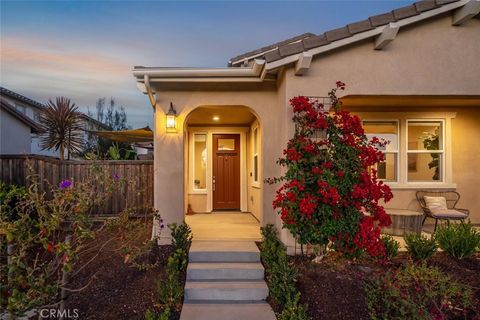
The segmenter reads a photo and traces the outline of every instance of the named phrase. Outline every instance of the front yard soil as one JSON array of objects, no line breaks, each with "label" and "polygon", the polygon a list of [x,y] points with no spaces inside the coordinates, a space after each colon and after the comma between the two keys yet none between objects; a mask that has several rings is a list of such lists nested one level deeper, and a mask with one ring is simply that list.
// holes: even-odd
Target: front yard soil
[{"label": "front yard soil", "polygon": [[[369,319],[365,287],[366,281],[388,270],[397,269],[408,261],[407,253],[401,253],[391,264],[383,265],[371,260],[359,260],[351,262],[341,258],[332,253],[318,264],[311,261],[312,257],[295,256],[290,258],[290,262],[300,270],[297,286],[302,295],[302,303],[308,304],[308,313],[313,320],[326,319],[330,320],[341,319]],[[480,262],[480,257],[457,261],[449,257],[444,253],[437,253],[429,262],[430,266],[435,266],[458,281],[473,288],[476,304],[479,308],[477,314],[480,314]],[[279,307],[271,301],[270,302],[275,311],[279,312]]]},{"label": "front yard soil", "polygon": [[[164,268],[169,255],[173,252],[173,246],[161,246],[151,252],[148,259],[158,260],[158,265],[151,269],[142,271],[125,262],[125,255],[121,249],[125,240],[116,236],[116,230],[102,230],[95,240],[97,246],[105,245],[97,258],[72,278],[68,288],[81,288],[87,285],[85,289],[78,292],[73,292],[69,294],[66,305],[68,309],[78,309],[79,319],[100,319],[104,320],[133,319],[144,319],[145,310],[158,310],[157,284],[165,275]],[[149,240],[151,233],[151,223],[146,223],[141,229],[132,231],[137,235],[135,241],[139,244]],[[77,265],[81,266],[92,257],[93,253],[82,258]],[[179,319],[179,312],[174,312],[171,319]]]}]

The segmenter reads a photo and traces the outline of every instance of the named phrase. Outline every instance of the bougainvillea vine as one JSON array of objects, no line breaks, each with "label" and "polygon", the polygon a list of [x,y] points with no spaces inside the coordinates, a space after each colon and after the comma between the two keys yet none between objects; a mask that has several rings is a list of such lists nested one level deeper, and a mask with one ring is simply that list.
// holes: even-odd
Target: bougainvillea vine
[{"label": "bougainvillea vine", "polygon": [[315,99],[302,96],[295,97],[290,100],[294,116],[295,132],[294,137],[290,139],[278,163],[286,168],[286,174],[278,178],[266,179],[271,184],[278,183],[282,184],[277,191],[273,206],[279,213],[284,225],[297,239],[300,244],[330,244],[333,249],[343,254],[354,256],[364,252],[374,256],[383,256],[384,250],[380,237],[380,227],[391,225],[391,220],[380,203],[389,201],[392,197],[391,189],[377,178],[375,165],[384,161],[384,154],[377,148],[387,143],[376,138],[369,140],[365,134],[359,117],[341,109],[341,104],[336,95],[337,90],[345,90],[345,83],[338,81],[335,88],[329,92],[331,104],[330,109]]}]

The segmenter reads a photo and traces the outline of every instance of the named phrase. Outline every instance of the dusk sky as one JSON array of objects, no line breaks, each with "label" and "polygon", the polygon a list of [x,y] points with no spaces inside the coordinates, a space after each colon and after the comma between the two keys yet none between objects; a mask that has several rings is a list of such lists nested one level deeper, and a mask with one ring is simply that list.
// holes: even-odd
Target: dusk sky
[{"label": "dusk sky", "polygon": [[30,1],[1,1],[1,86],[19,93],[43,103],[52,98],[63,95],[69,97],[84,111],[89,107],[93,110],[97,99],[101,97],[114,97],[119,104],[126,107],[129,123],[133,128],[152,124],[152,112],[147,97],[138,91],[131,71],[134,65],[153,66],[225,67],[230,57],[306,32],[318,34],[334,28],[406,5],[413,1],[242,1],[189,2],[139,1],[58,1],[52,2]]}]

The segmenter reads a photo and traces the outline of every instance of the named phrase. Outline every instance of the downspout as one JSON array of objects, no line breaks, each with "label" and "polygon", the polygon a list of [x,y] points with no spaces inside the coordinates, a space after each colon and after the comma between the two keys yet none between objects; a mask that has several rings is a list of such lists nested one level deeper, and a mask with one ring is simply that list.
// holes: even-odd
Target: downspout
[{"label": "downspout", "polygon": [[155,97],[156,93],[151,87],[150,82],[149,75],[145,74],[144,77],[144,82],[147,93],[148,96],[152,107],[154,110],[155,111],[156,100]]}]

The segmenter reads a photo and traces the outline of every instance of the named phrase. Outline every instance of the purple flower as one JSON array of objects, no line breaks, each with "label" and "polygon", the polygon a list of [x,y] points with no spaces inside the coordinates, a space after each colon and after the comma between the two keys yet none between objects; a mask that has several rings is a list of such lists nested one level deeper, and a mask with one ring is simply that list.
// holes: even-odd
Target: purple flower
[{"label": "purple flower", "polygon": [[164,228],[164,224],[162,222],[160,225],[161,230],[162,229]]},{"label": "purple flower", "polygon": [[120,181],[121,178],[120,177],[117,173],[113,173],[113,180],[116,182]]},{"label": "purple flower", "polygon": [[67,179],[68,180],[62,180],[59,185],[59,188],[63,190],[69,188],[73,186],[73,182],[72,181]]}]

